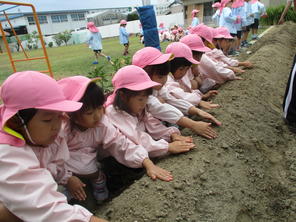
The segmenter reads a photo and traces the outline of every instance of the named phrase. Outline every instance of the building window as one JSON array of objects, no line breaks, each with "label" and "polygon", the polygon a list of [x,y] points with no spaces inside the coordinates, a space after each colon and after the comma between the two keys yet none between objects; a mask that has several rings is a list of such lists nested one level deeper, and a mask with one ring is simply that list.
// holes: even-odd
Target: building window
[{"label": "building window", "polygon": [[[47,18],[46,16],[42,15],[43,16],[38,16],[39,23],[42,24],[46,24],[48,23]],[[28,16],[27,18],[29,25],[35,25],[35,21],[33,16]]]},{"label": "building window", "polygon": [[34,17],[32,16],[31,16],[27,17],[27,18],[29,25],[34,25],[35,23]]},{"label": "building window", "polygon": [[48,23],[47,18],[46,16],[42,15],[43,16],[38,16],[39,23],[42,24],[47,24]]},{"label": "building window", "polygon": [[85,19],[85,15],[82,13],[78,13],[80,14],[71,14],[71,17],[72,21],[84,21]]},{"label": "building window", "polygon": [[66,22],[68,21],[67,15],[55,15],[51,16],[51,19],[53,23],[57,23]]}]

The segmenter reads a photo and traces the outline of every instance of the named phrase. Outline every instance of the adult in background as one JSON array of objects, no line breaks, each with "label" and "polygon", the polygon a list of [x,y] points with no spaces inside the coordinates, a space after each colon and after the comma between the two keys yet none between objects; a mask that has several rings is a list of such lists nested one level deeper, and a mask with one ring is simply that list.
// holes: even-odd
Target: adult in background
[{"label": "adult in background", "polygon": [[290,129],[292,131],[296,133],[296,55],[295,55],[290,75],[286,88],[286,90],[283,103],[284,118]]}]

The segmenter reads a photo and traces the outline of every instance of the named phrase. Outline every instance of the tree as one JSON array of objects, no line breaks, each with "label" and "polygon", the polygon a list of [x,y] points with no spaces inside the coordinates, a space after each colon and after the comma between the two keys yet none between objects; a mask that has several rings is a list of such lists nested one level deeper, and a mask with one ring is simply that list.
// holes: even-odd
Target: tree
[{"label": "tree", "polygon": [[131,13],[127,15],[127,21],[129,21],[138,20],[139,18],[138,14],[136,13]]},{"label": "tree", "polygon": [[53,38],[57,45],[60,46],[63,42],[66,46],[67,44],[70,39],[72,35],[70,32],[71,31],[63,31],[65,32],[61,32],[55,35]]}]

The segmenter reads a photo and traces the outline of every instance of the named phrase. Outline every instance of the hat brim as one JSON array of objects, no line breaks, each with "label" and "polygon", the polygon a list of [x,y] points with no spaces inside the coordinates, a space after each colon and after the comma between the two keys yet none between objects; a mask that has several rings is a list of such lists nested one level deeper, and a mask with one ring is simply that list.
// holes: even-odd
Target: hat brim
[{"label": "hat brim", "polygon": [[[83,104],[79,102],[67,100],[62,100],[64,101],[57,102],[42,106],[34,107],[30,107],[32,108],[45,110],[56,111],[67,112],[71,112],[79,110],[82,106]],[[3,111],[2,112],[2,128],[4,127],[5,123],[17,113],[20,109],[4,107],[2,107]]]},{"label": "hat brim", "polygon": [[218,34],[215,36],[214,35],[214,39],[217,39],[224,38],[224,35]]},{"label": "hat brim", "polygon": [[100,77],[95,77],[97,78],[89,79],[91,80],[86,83],[86,85],[85,83],[83,87],[81,87],[71,100],[74,101],[78,102],[83,96],[84,95],[86,90],[88,86],[91,82],[95,82],[101,79]]},{"label": "hat brim", "polygon": [[88,30],[92,32],[98,32],[99,30],[95,27],[89,27]]},{"label": "hat brim", "polygon": [[192,58],[186,58],[187,60],[193,64],[199,64],[201,63],[196,60]]},{"label": "hat brim", "polygon": [[148,89],[156,86],[160,86],[161,84],[158,83],[153,81],[146,81],[138,84],[128,85],[121,88],[126,88],[131,90],[138,91]]},{"label": "hat brim", "polygon": [[170,53],[166,54],[161,54],[161,56],[160,56],[151,62],[149,65],[153,65],[162,64],[173,59],[174,57],[174,55]]},{"label": "hat brim", "polygon": [[230,35],[226,35],[228,36],[223,36],[223,38],[228,39],[233,39],[235,38]]},{"label": "hat brim", "polygon": [[212,51],[211,50],[211,49],[205,46],[203,47],[199,47],[191,48],[192,51],[206,52]]}]

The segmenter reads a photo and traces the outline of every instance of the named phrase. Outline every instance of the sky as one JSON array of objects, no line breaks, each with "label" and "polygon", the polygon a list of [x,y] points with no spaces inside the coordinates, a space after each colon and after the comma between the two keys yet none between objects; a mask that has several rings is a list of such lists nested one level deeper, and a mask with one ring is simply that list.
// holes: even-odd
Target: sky
[{"label": "sky", "polygon": [[[61,10],[82,9],[88,9],[103,8],[124,7],[141,6],[142,4],[142,0],[83,0],[29,0],[15,0],[11,1],[7,0],[5,1],[12,2],[16,2],[29,3],[34,5],[37,11],[48,11]],[[23,7],[19,9],[23,12],[28,11],[23,8]],[[151,3],[154,4],[158,1],[156,0],[151,0]],[[0,9],[3,9],[3,6],[0,6]],[[9,6],[5,6],[6,9]],[[7,12],[12,12],[12,10],[11,10]]]}]

